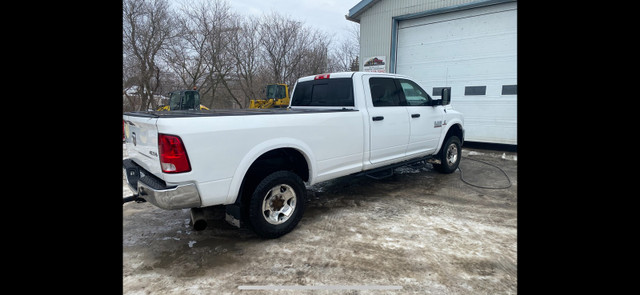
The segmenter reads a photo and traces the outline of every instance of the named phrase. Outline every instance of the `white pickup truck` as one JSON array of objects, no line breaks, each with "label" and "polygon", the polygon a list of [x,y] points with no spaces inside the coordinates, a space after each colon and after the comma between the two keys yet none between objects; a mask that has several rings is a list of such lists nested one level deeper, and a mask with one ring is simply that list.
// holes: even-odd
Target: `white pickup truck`
[{"label": "white pickup truck", "polygon": [[128,158],[123,160],[123,169],[130,188],[134,194],[129,200],[147,201],[163,209],[191,208],[192,219],[203,219],[201,209],[223,204],[227,222],[239,227],[245,223],[262,238],[275,238],[290,232],[301,219],[305,208],[306,186],[347,175],[358,174],[380,177],[393,174],[393,168],[421,161],[430,161],[439,172],[451,173],[458,167],[464,135],[463,115],[450,107],[450,93],[445,87],[440,99],[434,99],[410,77],[394,74],[359,72],[340,72],[300,78],[295,84],[290,105],[287,109],[201,110],[162,112],[153,111],[124,113],[123,122]]}]

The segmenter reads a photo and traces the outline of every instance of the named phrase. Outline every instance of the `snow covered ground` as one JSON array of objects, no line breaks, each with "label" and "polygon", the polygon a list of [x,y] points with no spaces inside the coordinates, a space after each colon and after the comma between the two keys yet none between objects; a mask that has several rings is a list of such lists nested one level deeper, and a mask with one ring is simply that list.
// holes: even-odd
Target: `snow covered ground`
[{"label": "snow covered ground", "polygon": [[[459,171],[447,175],[434,172],[429,165],[420,168],[404,167],[397,169],[395,176],[377,181],[366,177],[344,177],[309,187],[305,214],[299,225],[290,233],[278,239],[262,240],[246,228],[237,229],[220,220],[209,220],[210,225],[203,231],[191,230],[189,210],[162,210],[148,203],[129,202],[123,205],[123,294],[270,294],[265,291],[240,290],[242,286],[280,286],[343,287],[329,291],[284,289],[279,292],[286,294],[358,294],[357,286],[390,286],[396,288],[375,292],[385,294],[517,294],[517,153],[463,148],[463,157],[460,166],[468,182],[488,186],[503,186],[508,181],[498,169],[470,159],[482,160],[497,166],[507,174],[512,185],[507,189],[486,189],[470,186],[461,181]],[[123,179],[123,197],[131,195]]]}]

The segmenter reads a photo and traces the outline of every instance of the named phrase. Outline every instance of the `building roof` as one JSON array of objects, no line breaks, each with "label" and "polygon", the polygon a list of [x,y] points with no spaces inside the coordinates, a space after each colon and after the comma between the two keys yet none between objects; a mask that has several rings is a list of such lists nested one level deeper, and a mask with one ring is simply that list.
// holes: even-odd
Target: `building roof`
[{"label": "building roof", "polygon": [[360,21],[360,15],[367,9],[372,6],[376,3],[380,1],[381,0],[362,0],[357,4],[349,10],[349,14],[344,16],[346,19],[354,22],[359,23]]},{"label": "building roof", "polygon": [[[440,8],[431,10],[430,14],[447,12],[484,6],[509,2],[517,2],[517,0],[478,0],[472,1],[466,0],[468,1],[463,1],[463,4],[453,4],[445,5]],[[360,18],[363,13],[374,5],[383,0],[362,0],[349,10],[349,14],[344,16],[346,19],[360,24]],[[457,1],[447,1],[448,3]],[[414,17],[418,14],[411,16]]]}]

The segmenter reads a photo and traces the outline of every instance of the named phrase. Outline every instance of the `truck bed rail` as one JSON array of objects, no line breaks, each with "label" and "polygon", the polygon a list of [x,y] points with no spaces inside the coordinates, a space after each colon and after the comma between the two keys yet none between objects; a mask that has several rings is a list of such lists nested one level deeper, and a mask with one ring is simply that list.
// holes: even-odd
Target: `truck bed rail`
[{"label": "truck bed rail", "polygon": [[131,116],[157,118],[168,118],[191,117],[205,117],[228,116],[264,115],[298,114],[311,113],[343,112],[348,111],[357,111],[356,109],[340,107],[338,108],[312,108],[314,109],[306,108],[302,109],[298,108],[292,109],[288,108],[284,109],[226,109],[204,110],[190,110],[168,111],[144,111],[126,112],[125,115]]}]

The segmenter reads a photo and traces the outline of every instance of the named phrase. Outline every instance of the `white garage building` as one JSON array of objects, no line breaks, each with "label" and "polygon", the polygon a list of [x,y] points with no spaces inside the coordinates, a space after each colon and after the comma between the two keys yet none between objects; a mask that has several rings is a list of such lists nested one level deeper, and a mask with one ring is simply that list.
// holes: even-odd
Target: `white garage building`
[{"label": "white garage building", "polygon": [[451,88],[452,106],[465,114],[466,141],[517,145],[517,1],[509,0],[363,0],[350,9],[346,19],[360,23],[360,71],[381,71],[408,75],[416,79],[434,98],[438,98],[443,87]]}]

